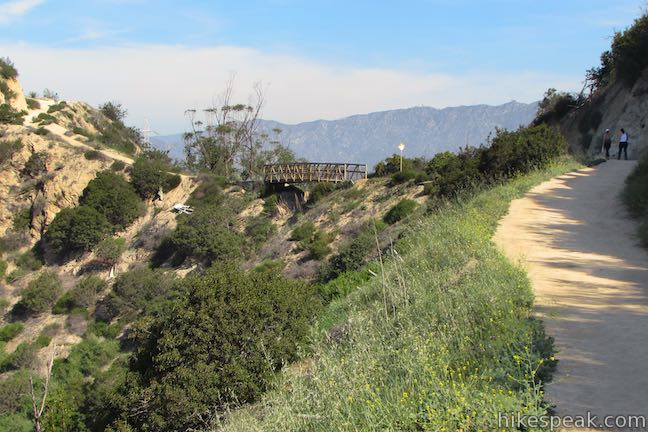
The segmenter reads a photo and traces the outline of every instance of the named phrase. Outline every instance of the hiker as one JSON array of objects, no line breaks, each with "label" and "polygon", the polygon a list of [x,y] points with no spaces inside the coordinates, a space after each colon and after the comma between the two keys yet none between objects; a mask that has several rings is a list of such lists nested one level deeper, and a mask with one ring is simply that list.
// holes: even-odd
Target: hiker
[{"label": "hiker", "polygon": [[621,158],[621,154],[623,151],[624,155],[626,161],[627,160],[628,136],[628,135],[623,128],[620,129],[621,135],[619,141],[618,160],[622,159]]},{"label": "hiker", "polygon": [[612,142],[612,138],[610,133],[610,129],[609,128],[605,130],[603,142],[603,148],[605,152],[605,156],[607,160],[608,159],[610,158],[610,153],[609,153],[611,146]]}]

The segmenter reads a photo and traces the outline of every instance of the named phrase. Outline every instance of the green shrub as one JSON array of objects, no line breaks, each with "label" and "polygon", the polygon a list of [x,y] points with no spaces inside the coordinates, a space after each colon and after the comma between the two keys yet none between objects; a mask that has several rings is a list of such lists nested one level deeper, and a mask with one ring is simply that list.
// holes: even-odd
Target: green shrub
[{"label": "green shrub", "polygon": [[293,229],[290,239],[294,241],[310,241],[314,235],[316,230],[315,225],[311,222],[304,222]]},{"label": "green shrub", "polygon": [[15,260],[17,267],[26,271],[36,271],[41,269],[43,263],[39,257],[37,257],[33,250],[29,250],[22,254]]},{"label": "green shrub", "polygon": [[[633,85],[647,66],[648,64],[645,54],[648,50],[648,13],[645,13],[635,21],[632,26],[623,31],[615,33],[611,46],[611,60],[617,77],[629,86]],[[602,58],[604,68],[605,66],[605,58]]]},{"label": "green shrub", "polygon": [[34,345],[38,348],[44,348],[50,345],[52,338],[48,336],[44,335],[39,335],[35,341],[34,340]]},{"label": "green shrub", "polygon": [[108,171],[104,171],[97,174],[95,178],[89,182],[82,195],[79,201],[82,205],[90,207],[96,210],[108,219],[108,221],[116,227],[122,229],[128,226],[138,217],[143,213],[143,204],[134,189],[121,175]]},{"label": "green shrub", "polygon": [[426,161],[422,158],[408,158],[404,157],[402,158],[397,154],[393,154],[393,155],[378,163],[374,168],[374,175],[379,177],[392,175],[401,171],[401,159],[402,161],[402,172],[412,172],[417,174],[424,171]]},{"label": "green shrub", "polygon": [[21,139],[15,139],[17,140],[0,141],[0,165],[10,160],[13,156],[15,154],[22,150],[23,146]]},{"label": "green shrub", "polygon": [[266,216],[257,216],[259,217],[254,217],[249,220],[245,229],[245,233],[249,241],[253,247],[258,248],[272,235],[278,231],[276,227]]},{"label": "green shrub", "polygon": [[533,124],[538,125],[544,123],[553,123],[557,122],[563,118],[573,109],[577,106],[577,99],[572,95],[565,92],[560,92],[553,88],[551,88],[546,91],[544,96],[538,107],[538,111]]},{"label": "green shrub", "polygon": [[43,238],[46,246],[53,252],[61,257],[68,255],[90,250],[95,245],[105,238],[112,230],[112,226],[105,216],[93,208],[84,205],[74,208],[67,208],[59,212],[49,226]]},{"label": "green shrub", "polygon": [[112,171],[118,172],[123,171],[125,167],[125,163],[123,161],[119,160],[115,160],[110,167]]},{"label": "green shrub", "polygon": [[60,111],[67,107],[67,103],[65,101],[61,101],[61,102],[51,105],[48,109],[47,113],[50,114]]},{"label": "green shrub", "polygon": [[391,175],[391,184],[394,185],[401,184],[407,182],[416,178],[418,174],[418,173],[412,170],[406,170],[408,171],[397,172]]},{"label": "green shrub", "polygon": [[[216,413],[257,399],[273,379],[277,370],[297,357],[300,345],[306,341],[310,323],[318,309],[318,303],[312,287],[268,272],[253,272],[248,274],[231,264],[218,264],[201,276],[189,277],[182,282],[177,297],[139,333],[141,339],[137,345],[132,366],[139,379],[132,381],[128,405],[147,406],[143,411],[127,417],[130,426],[138,430],[185,430],[205,425],[194,413]],[[169,356],[177,359],[169,363]],[[182,351],[182,356],[173,355]],[[149,403],[142,404],[148,397]]]},{"label": "green shrub", "polygon": [[0,342],[8,342],[14,338],[24,330],[24,324],[17,322],[15,323],[11,323],[0,327]]},{"label": "green shrub", "polygon": [[127,110],[121,104],[117,102],[107,102],[99,106],[99,111],[109,119],[114,122],[118,122],[121,123],[125,118],[127,114]]},{"label": "green shrub", "polygon": [[17,268],[12,271],[6,276],[6,281],[9,283],[13,283],[19,280],[24,277],[27,273],[28,272],[23,269],[19,268]]},{"label": "green shrub", "polygon": [[6,261],[0,259],[0,279],[4,278],[8,265]]},{"label": "green shrub", "polygon": [[87,138],[93,138],[93,136],[91,132],[86,129],[79,127],[73,127],[72,131],[74,134],[83,136]]},{"label": "green shrub", "polygon": [[96,316],[97,320],[108,322],[120,315],[125,315],[132,317],[143,311],[149,311],[155,309],[158,303],[163,302],[165,298],[170,292],[172,286],[175,281],[173,274],[157,270],[153,270],[147,267],[140,267],[122,274],[118,276],[113,285],[111,292],[97,309]]},{"label": "green shrub", "polygon": [[3,57],[5,58],[0,58],[0,75],[4,80],[13,79],[17,78],[18,72],[14,64],[8,57]]},{"label": "green shrub", "polygon": [[112,237],[103,240],[98,244],[95,250],[95,254],[98,261],[107,266],[112,266],[118,262],[125,249],[125,239]]},{"label": "green shrub", "polygon": [[49,124],[54,123],[57,121],[56,117],[46,113],[40,113],[39,115],[35,117],[34,122],[37,123],[41,123],[41,127],[42,126]]},{"label": "green shrub", "polygon": [[310,255],[313,259],[320,260],[327,256],[331,252],[331,248],[328,246],[328,242],[324,239],[319,238],[311,242],[307,245],[307,249]]},{"label": "green shrub", "polygon": [[311,189],[309,194],[308,201],[309,205],[314,205],[318,202],[323,198],[328,195],[336,189],[336,185],[332,183],[322,182],[323,183],[318,183]]},{"label": "green shrub", "polygon": [[7,371],[21,369],[31,369],[35,364],[37,360],[37,354],[38,348],[36,345],[23,342],[17,346],[13,353],[8,355],[0,366],[0,370]]},{"label": "green shrub", "polygon": [[177,187],[181,183],[181,179],[179,175],[166,172],[171,168],[169,163],[158,158],[152,160],[146,156],[141,156],[134,162],[131,177],[131,181],[138,194],[143,198],[151,198],[155,196],[161,188],[165,193]]},{"label": "green shrub", "polygon": [[192,215],[179,221],[177,228],[171,237],[170,242],[178,257],[183,258],[190,257],[207,263],[222,260],[236,259],[242,255],[244,242],[242,236],[232,229],[234,215],[231,209],[223,206],[218,207],[211,206],[209,207],[195,209]]},{"label": "green shrub", "polygon": [[273,194],[269,196],[264,199],[263,209],[263,213],[271,217],[276,216],[278,210],[279,198],[278,196]]},{"label": "green shrub", "polygon": [[38,127],[34,132],[34,134],[42,136],[49,134],[49,132],[46,128],[42,127]]},{"label": "green shrub", "polygon": [[332,256],[327,264],[323,266],[318,277],[320,282],[325,283],[334,279],[343,273],[357,271],[361,270],[367,262],[367,259],[372,250],[375,250],[376,246],[375,235],[381,231],[382,227],[377,224],[383,222],[369,221],[362,228],[357,237],[350,239],[341,246],[339,251],[336,255]]},{"label": "green shrub", "polygon": [[54,314],[66,314],[71,312],[75,309],[83,309],[87,308],[95,303],[97,296],[108,284],[96,275],[91,275],[83,278],[78,282],[74,288],[66,293],[58,299],[52,310]]},{"label": "green shrub", "polygon": [[84,155],[85,159],[90,160],[103,160],[104,158],[103,154],[100,152],[96,150],[88,150],[84,152]]},{"label": "green shrub", "polygon": [[28,231],[31,227],[31,207],[25,207],[15,212],[12,219],[12,225],[13,231],[17,232],[21,232]]},{"label": "green shrub", "polygon": [[224,198],[222,190],[226,183],[225,177],[210,175],[201,175],[199,178],[199,183],[198,185],[191,194],[190,198],[187,200],[187,204],[196,208],[208,206],[215,206],[219,205],[223,202]]},{"label": "green shrub", "polygon": [[280,259],[275,260],[264,260],[261,264],[257,265],[254,269],[255,272],[268,272],[276,274],[281,274],[286,265],[284,261]]},{"label": "green shrub", "polygon": [[48,157],[46,153],[42,152],[36,152],[31,154],[26,163],[22,171],[22,175],[28,176],[32,178],[36,178],[43,173],[47,171],[47,163]]},{"label": "green shrub", "polygon": [[413,213],[418,204],[414,201],[409,199],[403,199],[397,204],[388,211],[383,218],[384,222],[391,225],[403,219]]},{"label": "green shrub", "polygon": [[17,305],[19,306],[19,311],[23,311],[29,314],[38,314],[49,311],[60,295],[62,290],[61,281],[56,273],[49,271],[45,271],[39,275],[36,279],[32,280],[21,293],[21,299]]},{"label": "green shrub", "polygon": [[337,278],[318,286],[318,291],[324,302],[328,303],[337,298],[345,297],[362,285],[371,278],[370,277],[369,271],[363,270],[361,271],[351,271],[340,274]]},{"label": "green shrub", "polygon": [[625,179],[625,186],[622,195],[622,199],[633,217],[641,217],[648,214],[648,155],[644,155],[639,161],[629,176]]},{"label": "green shrub", "polygon": [[13,109],[8,103],[3,103],[5,104],[0,104],[0,124],[5,124],[22,125],[24,122],[24,116],[27,114],[24,112],[18,112]]},{"label": "green shrub", "polygon": [[26,100],[28,108],[32,110],[40,109],[41,106],[39,101],[35,99],[31,98],[27,98]]}]

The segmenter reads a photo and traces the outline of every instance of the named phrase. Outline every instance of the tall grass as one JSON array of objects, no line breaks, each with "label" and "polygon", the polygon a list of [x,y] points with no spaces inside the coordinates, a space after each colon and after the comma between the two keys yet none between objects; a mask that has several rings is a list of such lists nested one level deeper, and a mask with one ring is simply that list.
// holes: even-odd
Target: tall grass
[{"label": "tall grass", "polygon": [[231,413],[223,428],[230,431],[251,431],[422,430],[497,430],[498,413],[542,414],[546,412],[540,382],[548,373],[547,365],[552,362],[551,341],[545,337],[540,323],[531,319],[532,291],[525,273],[507,261],[491,241],[497,222],[507,211],[510,201],[522,195],[535,184],[576,167],[575,162],[563,161],[454,203],[413,224],[410,233],[382,265],[383,271],[346,297],[334,301],[313,331],[313,346],[302,362],[287,369],[277,380],[276,387],[257,405]]},{"label": "tall grass", "polygon": [[622,198],[627,208],[633,216],[639,218],[640,223],[639,232],[639,237],[643,245],[648,247],[648,154],[644,154],[641,158],[631,174],[627,177],[625,186],[622,194]]}]

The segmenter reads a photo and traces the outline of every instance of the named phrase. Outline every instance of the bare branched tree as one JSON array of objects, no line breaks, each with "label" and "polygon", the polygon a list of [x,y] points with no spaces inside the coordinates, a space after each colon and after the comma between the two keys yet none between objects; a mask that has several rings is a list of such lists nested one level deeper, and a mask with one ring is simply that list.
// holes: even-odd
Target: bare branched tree
[{"label": "bare branched tree", "polygon": [[50,381],[52,370],[55,354],[55,349],[53,349],[51,355],[48,365],[47,371],[45,379],[44,388],[42,398],[39,405],[37,402],[34,388],[34,384],[32,375],[30,374],[29,378],[31,395],[35,430],[37,432],[41,432],[41,419],[45,408],[46,400],[48,394]]}]

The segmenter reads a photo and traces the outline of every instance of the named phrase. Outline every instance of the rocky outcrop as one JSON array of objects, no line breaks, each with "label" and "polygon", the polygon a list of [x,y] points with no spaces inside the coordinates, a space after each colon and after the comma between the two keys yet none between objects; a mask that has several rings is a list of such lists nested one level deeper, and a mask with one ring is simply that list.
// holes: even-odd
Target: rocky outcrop
[{"label": "rocky outcrop", "polygon": [[0,92],[0,104],[8,103],[14,110],[19,111],[27,111],[28,108],[22,87],[17,79],[3,80],[12,97],[8,99],[3,92]]},{"label": "rocky outcrop", "polygon": [[[561,122],[561,128],[572,148],[579,151],[583,151],[590,157],[598,156],[601,152],[604,132],[609,128],[613,138],[612,152],[616,154],[620,134],[619,129],[623,127],[629,136],[628,158],[635,159],[648,150],[648,131],[646,127],[648,122],[648,68],[631,88],[620,82],[615,82],[595,95],[590,103],[568,114]],[[590,121],[593,118],[601,121]],[[587,125],[591,126],[588,131]]]}]

